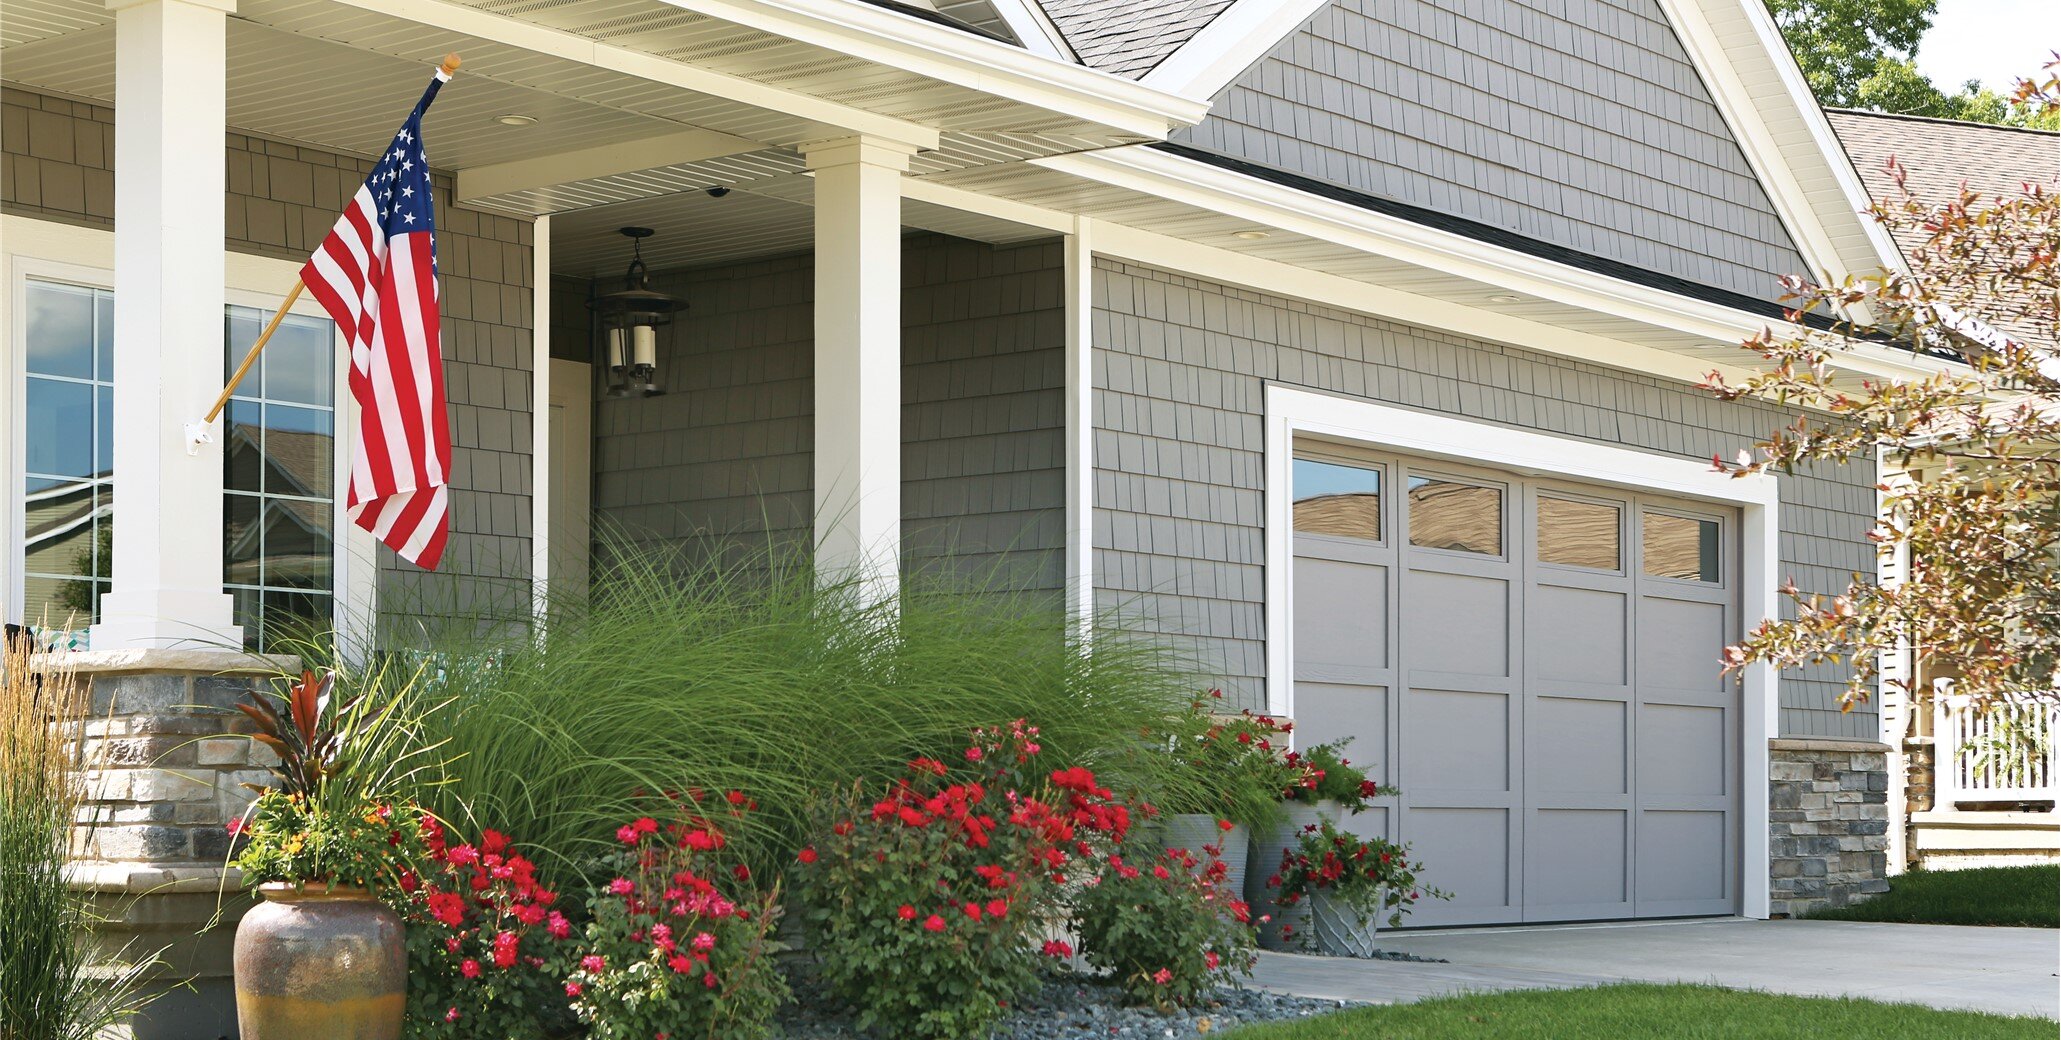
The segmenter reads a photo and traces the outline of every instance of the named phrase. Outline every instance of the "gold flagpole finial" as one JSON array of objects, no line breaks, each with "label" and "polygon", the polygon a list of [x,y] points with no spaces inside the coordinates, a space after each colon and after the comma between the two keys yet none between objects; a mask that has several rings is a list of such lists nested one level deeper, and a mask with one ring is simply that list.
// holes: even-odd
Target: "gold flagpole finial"
[{"label": "gold flagpole finial", "polygon": [[461,58],[455,51],[445,55],[438,69],[447,77],[455,74],[461,63]]}]

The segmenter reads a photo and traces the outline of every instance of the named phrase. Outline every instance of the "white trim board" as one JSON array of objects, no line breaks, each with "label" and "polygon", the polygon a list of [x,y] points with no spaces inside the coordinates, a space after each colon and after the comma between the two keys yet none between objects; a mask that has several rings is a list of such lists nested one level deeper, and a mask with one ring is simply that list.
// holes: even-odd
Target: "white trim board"
[{"label": "white trim board", "polygon": [[1066,571],[1072,616],[1078,635],[1085,638],[1093,634],[1096,585],[1093,534],[1094,486],[1093,376],[1094,280],[1094,221],[1081,217],[1065,240],[1066,351],[1066,411],[1065,416],[1066,468]]},{"label": "white trim board", "polygon": [[[1290,586],[1293,557],[1291,463],[1298,434],[1536,476],[1547,476],[1737,507],[1740,511],[1741,612],[1747,626],[1779,613],[1779,496],[1776,478],[1765,474],[1740,480],[1714,471],[1705,463],[1283,386],[1268,384],[1265,405],[1265,503],[1266,687],[1269,712],[1293,717],[1293,599]],[[1741,914],[1766,919],[1770,909],[1768,806],[1769,740],[1778,734],[1779,682],[1773,667],[1759,663],[1744,670],[1741,721]]]},{"label": "white trim board", "polygon": [[[26,439],[16,439],[14,416],[23,414],[24,375],[18,347],[26,336],[25,284],[33,276],[114,290],[114,235],[112,231],[8,214],[0,217],[0,334],[0,400],[6,403],[0,427],[0,534],[0,604],[10,615],[21,608],[22,576],[14,563],[24,528],[19,490],[25,463]],[[348,482],[348,456],[337,452],[335,511],[332,520],[336,554],[334,590],[340,643],[346,647],[368,645],[376,622],[378,546],[371,534],[349,521],[342,492]],[[273,311],[300,275],[299,263],[232,251],[225,254],[225,303]],[[356,426],[359,409],[346,390],[346,352],[337,350],[335,378],[339,446]],[[329,316],[312,297],[302,296],[291,312],[327,320]],[[217,532],[201,541],[218,553],[222,542]]]}]

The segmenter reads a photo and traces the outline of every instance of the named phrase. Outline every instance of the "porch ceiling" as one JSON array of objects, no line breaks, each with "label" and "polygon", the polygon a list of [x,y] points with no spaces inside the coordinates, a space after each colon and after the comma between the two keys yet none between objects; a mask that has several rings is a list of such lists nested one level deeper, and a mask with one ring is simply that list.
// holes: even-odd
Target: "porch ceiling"
[{"label": "porch ceiling", "polygon": [[[381,150],[438,55],[455,50],[466,58],[459,89],[446,90],[428,119],[435,165],[459,171],[699,131],[734,141],[731,147],[634,170],[608,170],[466,198],[466,203],[517,214],[538,214],[789,174],[801,168],[796,145],[864,132],[919,144],[915,172],[931,173],[1109,146],[1161,136],[1169,122],[1137,114],[1157,96],[1101,103],[1087,90],[1060,91],[1042,105],[1013,96],[1004,74],[979,82],[955,70],[934,39],[925,53],[913,41],[943,33],[951,49],[1001,48],[1012,63],[1045,62],[1002,42],[859,4],[866,18],[889,19],[871,36],[809,41],[689,8],[693,6],[774,24],[784,12],[749,0],[241,0],[230,22],[228,119],[234,129],[362,155]],[[114,100],[113,18],[100,0],[0,0],[0,37],[7,83],[105,102]],[[533,127],[506,128],[493,117],[512,113],[536,117]],[[826,30],[795,15],[800,35],[822,38]],[[1054,70],[1031,64],[1017,69],[1028,80]],[[913,56],[896,65],[895,42],[908,46]]]}]

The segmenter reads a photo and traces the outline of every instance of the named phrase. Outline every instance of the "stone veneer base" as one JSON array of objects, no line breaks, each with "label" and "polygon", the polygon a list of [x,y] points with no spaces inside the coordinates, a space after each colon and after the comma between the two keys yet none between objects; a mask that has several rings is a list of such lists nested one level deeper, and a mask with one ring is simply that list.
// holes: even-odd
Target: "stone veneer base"
[{"label": "stone veneer base", "polygon": [[1873,741],[1786,739],[1770,740],[1770,828],[1771,916],[1796,917],[1820,907],[1847,905],[1887,891],[1888,809],[1887,746]]},{"label": "stone veneer base", "polygon": [[128,959],[154,955],[162,962],[152,984],[165,991],[125,1031],[136,1040],[215,1040],[237,1036],[231,954],[235,926],[250,903],[227,859],[231,842],[225,825],[241,814],[252,794],[241,785],[270,783],[271,753],[243,736],[252,727],[233,704],[272,675],[298,668],[297,660],[220,650],[62,651],[49,659],[76,672],[88,698],[87,745],[89,798],[72,843],[71,880],[102,920],[91,939],[100,949]]}]

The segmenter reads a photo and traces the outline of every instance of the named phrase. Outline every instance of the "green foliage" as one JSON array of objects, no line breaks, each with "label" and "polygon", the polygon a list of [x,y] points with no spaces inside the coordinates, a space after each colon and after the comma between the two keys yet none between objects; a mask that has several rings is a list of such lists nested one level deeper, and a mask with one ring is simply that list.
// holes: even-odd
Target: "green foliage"
[{"label": "green foliage", "polygon": [[1800,1037],[1950,1037],[1956,1040],[2052,1040],[2056,1027],[2051,1020],[1845,999],[1799,997],[1685,984],[1626,983],[1587,988],[1447,996],[1408,1004],[1357,1009],[1286,1023],[1249,1027],[1234,1034],[1240,1040],[1516,1040],[1562,1040],[1580,1037],[1606,1037],[1615,1040],[1793,1040]]},{"label": "green foliage", "polygon": [[1805,915],[1813,919],[1955,925],[2055,928],[2061,925],[2061,867],[2049,864],[1938,871],[1912,871],[1889,879],[1889,892],[1842,907],[1824,907]]},{"label": "green foliage", "polygon": [[1348,811],[1355,812],[1365,809],[1371,799],[1398,793],[1395,788],[1381,785],[1369,779],[1366,772],[1353,766],[1342,754],[1351,738],[1313,746],[1304,751],[1288,753],[1286,760],[1297,776],[1283,792],[1287,800],[1313,803],[1325,801],[1337,801]]},{"label": "green foliage", "polygon": [[1769,8],[1816,97],[1823,105],[1980,122],[2053,128],[2052,114],[2014,104],[2012,99],[1969,81],[1955,89],[1941,88],[1917,69],[1914,56],[1937,11],[1937,0],[1768,0]]},{"label": "green foliage", "polygon": [[1268,878],[1268,886],[1278,888],[1277,902],[1290,907],[1318,892],[1345,905],[1365,922],[1385,917],[1388,927],[1397,927],[1423,896],[1450,900],[1451,894],[1422,884],[1417,877],[1424,864],[1408,861],[1409,848],[1378,837],[1364,838],[1342,831],[1328,820],[1305,828],[1296,845],[1285,849],[1277,873]]},{"label": "green foliage", "polygon": [[1036,779],[1040,732],[1019,722],[1006,733],[981,732],[956,768],[919,758],[876,800],[862,786],[822,804],[818,839],[803,851],[796,889],[805,909],[808,941],[829,990],[853,1007],[859,1029],[886,1028],[899,1037],[946,1038],[984,1036],[1007,1006],[1032,992],[1041,977],[1035,940],[1059,914],[1058,895],[1076,858],[1102,855],[1128,832],[1129,812],[1081,766]]},{"label": "green foliage", "polygon": [[1282,756],[1289,742],[1286,725],[1248,710],[1235,717],[1216,716],[1211,710],[1222,692],[1212,689],[1209,699],[1193,701],[1188,714],[1176,720],[1164,739],[1174,772],[1188,781],[1161,795],[1155,805],[1162,813],[1207,815],[1258,828],[1270,826],[1282,817],[1282,795],[1296,775]]},{"label": "green foliage", "polygon": [[421,855],[383,896],[405,921],[409,982],[404,1034],[412,1040],[527,1040],[565,1034],[573,1016],[562,984],[561,947],[572,935],[572,923],[556,908],[557,894],[539,884],[533,862],[516,851],[506,836],[488,829],[477,843],[451,844],[443,826],[432,817],[421,818]]},{"label": "green foliage", "polygon": [[743,864],[718,862],[727,844],[719,826],[691,814],[661,836],[656,819],[644,816],[623,828],[624,849],[606,860],[618,872],[607,888],[595,891],[588,903],[591,918],[582,941],[568,953],[565,992],[593,1040],[639,1040],[666,1035],[717,1040],[755,1040],[768,1034],[773,1016],[790,994],[775,962],[773,932],[778,912],[778,893],[725,895],[728,884],[748,885],[749,871]]},{"label": "green foliage", "polygon": [[93,1040],[120,1023],[148,1000],[143,974],[155,964],[155,956],[112,957],[80,941],[93,920],[89,907],[65,880],[67,840],[87,795],[80,770],[97,764],[87,753],[83,730],[85,702],[73,673],[33,659],[28,640],[10,636],[0,651],[0,1036],[12,1040]]},{"label": "green foliage", "polygon": [[254,885],[272,882],[313,883],[377,890],[395,886],[410,859],[420,816],[409,805],[363,800],[349,810],[317,804],[311,796],[270,789],[259,796],[231,828],[243,844],[235,860],[246,884]]},{"label": "green foliage", "polygon": [[1218,988],[1250,974],[1256,958],[1250,910],[1237,894],[1222,888],[1228,870],[1217,848],[1162,850],[1145,841],[1133,841],[1099,862],[1093,880],[1074,897],[1074,919],[1087,963],[1111,974],[1132,1001],[1165,1009],[1196,1004]]},{"label": "green foliage", "polygon": [[646,546],[596,576],[593,602],[556,608],[543,639],[511,646],[443,636],[423,646],[441,666],[440,693],[457,699],[436,721],[451,761],[448,783],[425,796],[445,819],[473,818],[533,840],[547,872],[574,870],[611,845],[615,821],[637,815],[639,792],[750,790],[768,808],[739,827],[736,837],[755,870],[780,872],[803,836],[805,806],[820,793],[895,777],[909,759],[961,746],[970,727],[999,717],[1039,719],[1046,761],[1093,767],[1115,786],[1159,799],[1197,791],[1210,780],[1170,768],[1165,756],[1145,754],[1145,734],[1166,732],[1182,714],[1195,687],[1164,647],[1107,630],[1085,647],[1048,599],[911,580],[898,611],[860,605],[849,584],[817,588],[804,560],[771,553],[723,564],[691,552]]}]

